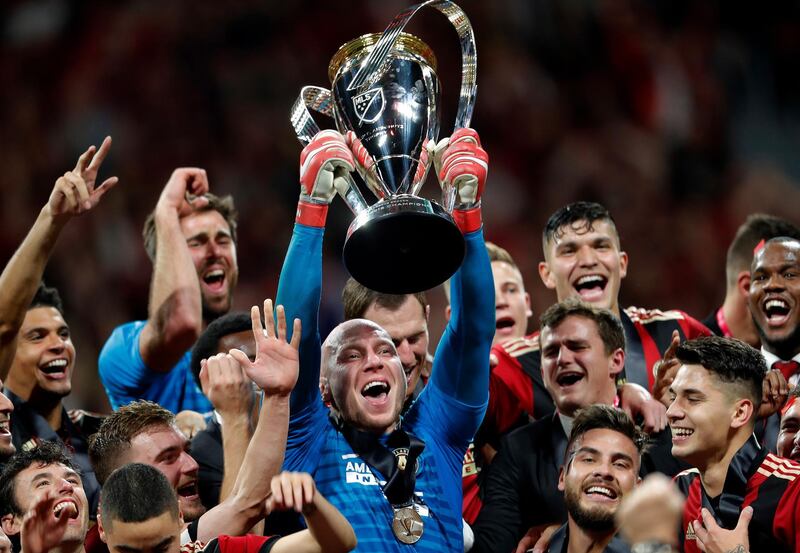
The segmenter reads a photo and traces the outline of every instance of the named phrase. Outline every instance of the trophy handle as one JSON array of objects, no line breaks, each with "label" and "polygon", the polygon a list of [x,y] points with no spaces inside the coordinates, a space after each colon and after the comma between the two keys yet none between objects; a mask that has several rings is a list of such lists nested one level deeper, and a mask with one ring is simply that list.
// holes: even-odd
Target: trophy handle
[{"label": "trophy handle", "polygon": [[[457,32],[461,43],[462,59],[462,79],[457,113],[453,131],[469,126],[475,103],[477,87],[477,56],[474,32],[466,13],[457,5],[449,0],[428,0],[410,7],[396,16],[384,32],[349,85],[347,90],[351,91],[372,86],[384,72],[396,40],[411,18],[421,9],[428,6],[435,8],[447,17]],[[449,186],[442,190],[442,204],[448,212],[452,212],[456,197],[456,190]]]},{"label": "trophy handle", "polygon": [[[314,86],[304,86],[301,91],[291,110],[290,121],[302,146],[308,145],[316,134],[320,132],[320,128],[313,118],[310,109],[333,118],[332,100],[330,90]],[[353,180],[352,175],[348,173],[344,179],[335,179],[334,184],[338,193],[344,200],[353,213],[357,215],[368,209],[368,205]]]}]

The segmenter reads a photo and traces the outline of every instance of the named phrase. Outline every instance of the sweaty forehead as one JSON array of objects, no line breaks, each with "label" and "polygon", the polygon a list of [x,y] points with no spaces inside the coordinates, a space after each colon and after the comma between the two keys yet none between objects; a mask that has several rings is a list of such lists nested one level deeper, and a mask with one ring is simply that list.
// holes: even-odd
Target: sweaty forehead
[{"label": "sweaty forehead", "polygon": [[800,261],[800,242],[793,240],[787,241],[770,242],[755,255],[753,262],[754,269],[762,266],[776,264],[798,264]]}]

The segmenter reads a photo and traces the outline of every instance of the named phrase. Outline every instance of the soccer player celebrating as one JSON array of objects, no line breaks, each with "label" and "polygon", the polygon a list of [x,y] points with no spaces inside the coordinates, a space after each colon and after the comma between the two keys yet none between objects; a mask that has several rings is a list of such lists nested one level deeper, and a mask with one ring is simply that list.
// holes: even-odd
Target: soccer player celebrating
[{"label": "soccer player celebrating", "polygon": [[746,525],[746,519],[752,515],[749,525],[749,543],[752,551],[800,551],[797,529],[800,522],[800,465],[768,453],[752,434],[762,397],[762,384],[766,371],[764,359],[757,350],[740,341],[713,336],[685,342],[677,348],[676,355],[681,365],[669,390],[672,402],[667,412],[672,432],[672,454],[696,467],[680,474],[675,480],[686,497],[680,536],[685,553],[702,551],[697,539],[710,531],[719,532],[718,526],[732,533]]},{"label": "soccer player celebrating", "polygon": [[[322,131],[304,150],[301,159],[301,196],[295,228],[280,279],[278,301],[286,304],[288,316],[300,318],[306,330],[300,347],[301,375],[292,395],[290,429],[284,468],[312,473],[321,492],[349,519],[364,551],[401,551],[412,542],[419,551],[462,551],[461,476],[463,454],[483,415],[487,399],[490,344],[494,333],[494,302],[490,268],[484,244],[480,218],[480,197],[486,177],[487,157],[474,130],[462,128],[442,144],[435,156],[440,181],[453,183],[459,192],[454,217],[465,237],[466,258],[452,280],[452,317],[436,352],[430,381],[406,414],[399,418],[406,395],[407,379],[391,336],[377,324],[361,319],[349,320],[333,330],[320,350],[317,319],[321,282],[321,245],[327,206],[335,193],[336,181],[354,168],[355,156],[343,137],[332,131]],[[319,389],[331,407],[330,412],[319,398]]]}]

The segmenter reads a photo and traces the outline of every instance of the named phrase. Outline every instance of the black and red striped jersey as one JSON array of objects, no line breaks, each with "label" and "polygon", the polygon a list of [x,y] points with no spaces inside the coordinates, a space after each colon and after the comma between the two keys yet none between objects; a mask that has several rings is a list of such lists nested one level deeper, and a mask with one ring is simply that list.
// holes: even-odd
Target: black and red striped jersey
[{"label": "black and red striped jersey", "polygon": [[686,497],[680,532],[680,538],[684,553],[697,553],[701,552],[696,538],[695,529],[704,507],[710,511],[720,526],[729,529],[736,527],[741,509],[751,505],[754,511],[749,527],[750,551],[776,553],[786,552],[800,553],[800,478],[800,464],[775,456],[759,445],[755,437],[751,437],[733,458],[727,473],[723,492],[715,498],[710,498],[706,495],[698,470],[693,468],[676,475],[675,482]]}]

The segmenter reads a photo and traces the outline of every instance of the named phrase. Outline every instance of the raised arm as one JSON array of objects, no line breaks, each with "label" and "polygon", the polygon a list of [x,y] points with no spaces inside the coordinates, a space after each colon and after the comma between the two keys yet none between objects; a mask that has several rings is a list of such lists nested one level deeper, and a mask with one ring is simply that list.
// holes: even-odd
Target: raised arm
[{"label": "raised arm", "polygon": [[285,313],[281,305],[277,309],[277,334],[275,330],[271,300],[265,300],[264,307],[266,328],[262,328],[259,308],[255,306],[250,310],[257,350],[256,360],[252,363],[244,352],[233,350],[228,354],[220,354],[208,360],[209,365],[216,362],[225,363],[238,363],[263,392],[264,398],[260,411],[258,425],[250,442],[230,496],[200,518],[198,526],[198,539],[206,541],[220,534],[241,535],[245,533],[264,516],[265,502],[269,493],[272,477],[279,473],[283,461],[287,438],[289,415],[289,396],[297,381],[298,371],[298,349],[302,332],[300,321],[295,319],[291,342],[287,342],[287,333]]},{"label": "raised arm", "polygon": [[205,170],[198,168],[179,168],[174,171],[161,194],[154,212],[154,220],[156,232],[156,246],[147,321],[139,337],[139,351],[146,366],[155,371],[162,372],[169,371],[198,337],[202,328],[201,290],[197,272],[181,227],[180,218],[207,204],[208,200],[203,196],[210,188]]},{"label": "raised arm", "polygon": [[335,131],[322,131],[303,149],[300,159],[300,178],[301,190],[297,208],[295,227],[280,276],[276,302],[285,305],[289,319],[299,318],[305,331],[300,346],[300,376],[291,400],[292,413],[297,413],[304,407],[319,399],[320,348],[321,342],[318,326],[318,316],[321,294],[322,272],[322,242],[328,207],[336,192],[337,180],[343,177],[354,169],[353,157],[342,136]]},{"label": "raised arm", "polygon": [[0,379],[5,379],[15,354],[16,337],[30,303],[35,294],[61,231],[71,218],[94,208],[106,192],[119,181],[116,177],[107,178],[99,187],[95,185],[99,169],[108,152],[112,142],[110,137],[106,137],[98,150],[92,145],[79,158],[74,169],[58,178],[48,200],[25,238],[0,275],[0,373]]},{"label": "raised arm", "polygon": [[207,360],[202,360],[200,374],[201,388],[210,401],[221,418],[220,427],[222,438],[224,473],[219,494],[219,502],[224,501],[230,494],[233,488],[242,464],[253,433],[250,419],[253,408],[253,394],[252,383],[239,363],[215,363],[209,364]]},{"label": "raised arm", "polygon": [[328,502],[316,488],[313,478],[307,473],[283,472],[272,480],[272,494],[268,501],[269,511],[293,509],[302,513],[307,525],[308,529],[283,537],[275,543],[271,553],[342,553],[353,550],[357,543],[356,537],[351,525],[338,509]]},{"label": "raised arm", "polygon": [[490,264],[484,243],[480,212],[480,198],[487,174],[488,156],[481,147],[477,133],[471,129],[460,129],[446,143],[438,145],[434,157],[440,181],[444,186],[453,185],[457,191],[457,201],[453,216],[465,236],[466,254],[463,264],[451,280],[451,317],[435,355],[431,381],[439,389],[463,403],[474,406],[484,404],[488,397],[489,355],[495,328],[495,305],[493,279]]}]

